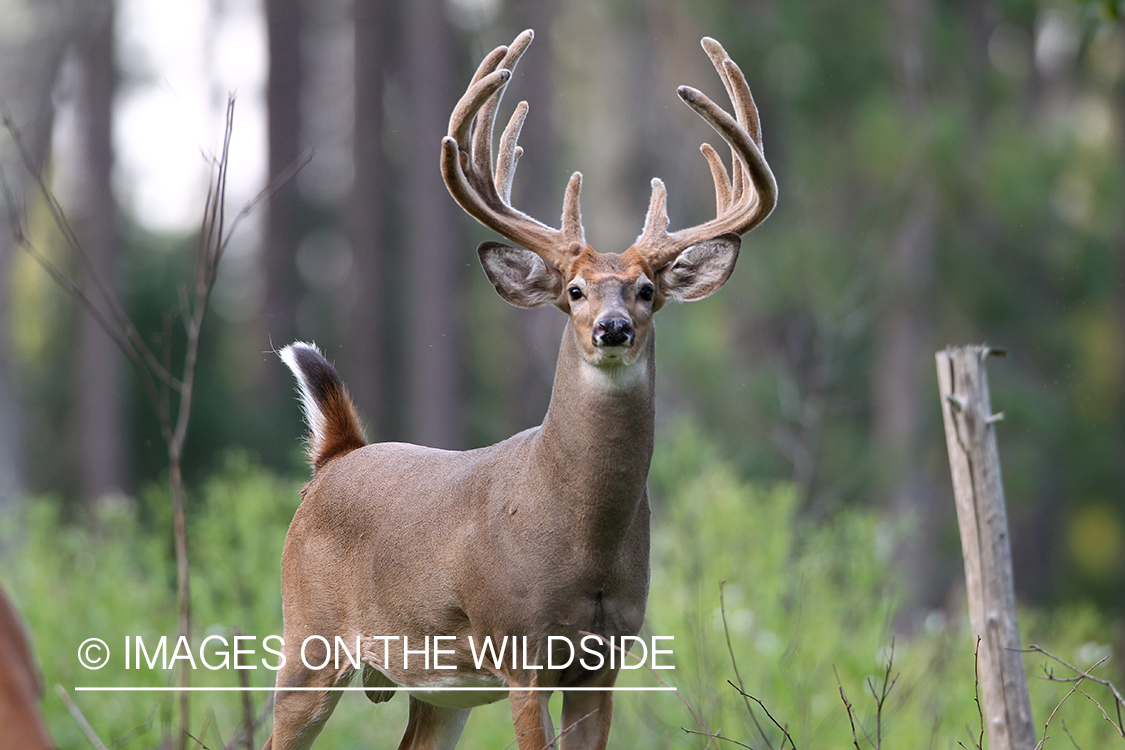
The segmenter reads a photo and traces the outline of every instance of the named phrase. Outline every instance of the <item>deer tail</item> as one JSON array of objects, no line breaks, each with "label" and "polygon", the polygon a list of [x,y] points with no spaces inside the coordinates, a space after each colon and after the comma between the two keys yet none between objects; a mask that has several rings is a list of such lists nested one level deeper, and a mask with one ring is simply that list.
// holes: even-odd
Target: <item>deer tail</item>
[{"label": "deer tail", "polygon": [[315,473],[334,458],[345,454],[367,444],[354,404],[337,372],[313,343],[296,342],[280,350],[279,355],[297,379],[300,399],[310,432],[307,441],[308,459]]}]

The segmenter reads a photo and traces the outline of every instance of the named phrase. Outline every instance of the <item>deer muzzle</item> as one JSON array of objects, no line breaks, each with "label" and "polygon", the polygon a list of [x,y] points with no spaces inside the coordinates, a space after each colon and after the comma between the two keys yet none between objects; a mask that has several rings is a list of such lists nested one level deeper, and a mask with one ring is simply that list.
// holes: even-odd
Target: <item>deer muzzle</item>
[{"label": "deer muzzle", "polygon": [[634,344],[636,332],[631,320],[624,317],[612,317],[599,320],[594,327],[593,335],[594,345],[600,348],[631,348]]}]

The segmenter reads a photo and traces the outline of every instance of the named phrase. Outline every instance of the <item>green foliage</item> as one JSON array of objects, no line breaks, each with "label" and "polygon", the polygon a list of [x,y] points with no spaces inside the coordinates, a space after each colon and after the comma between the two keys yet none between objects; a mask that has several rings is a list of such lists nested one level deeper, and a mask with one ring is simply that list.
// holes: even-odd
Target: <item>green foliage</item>
[{"label": "green foliage", "polygon": [[[786,484],[766,487],[746,481],[694,428],[684,427],[657,453],[651,480],[655,506],[652,585],[646,633],[674,636],[676,669],[662,674],[694,714],[670,696],[618,698],[613,737],[636,737],[627,747],[703,747],[705,741],[680,729],[716,732],[758,748],[765,745],[755,721],[776,748],[782,733],[756,704],[746,702],[727,681],[738,682],[731,658],[737,663],[744,690],[762,701],[802,748],[851,747],[851,727],[839,690],[845,690],[859,728],[875,738],[877,703],[870,690],[881,691],[893,643],[892,686],[880,716],[884,747],[957,748],[960,741],[970,747],[968,726],[980,731],[974,696],[973,644],[961,615],[931,612],[921,633],[895,639],[893,623],[902,590],[891,553],[900,532],[872,511],[844,510],[816,524],[800,517],[795,490]],[[1115,629],[1088,607],[1046,615],[1028,613],[1023,620],[1025,643],[1055,644],[1061,657],[1086,667],[1109,652]],[[1091,703],[1066,702],[1048,733],[1062,735],[1062,720],[1081,746],[1112,747],[1113,730]],[[1026,658],[1037,731],[1070,686],[1035,679],[1045,658]],[[1114,678],[1112,668],[1100,676]]]},{"label": "green foliage", "polygon": [[[875,705],[866,681],[880,689],[890,651],[899,584],[891,554],[897,532],[871,511],[846,510],[820,522],[801,519],[796,491],[787,484],[765,486],[749,482],[695,429],[684,426],[659,447],[650,480],[654,507],[653,571],[645,636],[670,636],[674,670],[623,672],[620,685],[656,686],[658,675],[680,693],[619,693],[611,738],[615,747],[704,747],[706,739],[680,729],[717,733],[758,747],[764,744],[742,697],[727,681],[736,681],[732,651],[746,692],[760,699],[802,748],[849,747],[850,725],[839,691],[844,688],[860,725],[875,736]],[[52,498],[31,501],[18,525],[0,529],[3,560],[1,584],[12,593],[30,625],[47,687],[43,707],[59,748],[85,748],[86,741],[53,688],[63,684],[104,740],[133,736],[129,747],[153,747],[173,725],[172,693],[76,693],[74,686],[175,685],[173,671],[123,669],[123,636],[142,636],[148,646],[167,634],[171,654],[176,630],[175,571],[165,491],[153,487],[139,503],[122,498],[103,503],[92,516],[65,522]],[[299,498],[296,483],[275,477],[236,453],[203,485],[190,521],[194,652],[209,635],[263,637],[281,632],[280,557],[287,526]],[[894,640],[893,687],[881,713],[885,747],[955,748],[978,723],[973,696],[973,646],[962,622],[935,611],[921,634]],[[1025,643],[1038,642],[1067,660],[1087,667],[1109,651],[1116,634],[1096,610],[1090,607],[1024,615]],[[395,747],[405,726],[405,699],[374,707],[359,695],[346,694],[316,747]],[[241,697],[235,693],[193,693],[192,724],[210,748],[229,742],[242,725]],[[1112,730],[1092,704],[1071,697],[1057,716],[1052,734],[1061,732],[1061,718],[1081,746],[1111,747]],[[464,746],[502,749],[513,740],[508,703],[502,702],[475,710],[465,733]],[[1046,658],[1027,658],[1036,722],[1044,721],[1069,686],[1034,679]],[[87,671],[76,663],[77,646],[88,637],[102,637],[117,654],[102,671]],[[195,686],[236,687],[239,677],[231,670],[211,671],[200,665],[191,678]],[[776,748],[782,735],[756,704],[751,704],[757,721]],[[269,687],[275,673],[261,667],[245,672],[250,686]],[[260,710],[267,693],[253,693],[254,709]],[[259,647],[249,664],[270,656]]]},{"label": "green foliage", "polygon": [[[47,688],[43,705],[53,737],[60,748],[82,748],[87,742],[52,688],[63,684],[105,741],[138,732],[131,747],[155,746],[171,725],[173,695],[164,693],[76,692],[74,686],[126,686],[155,687],[176,684],[173,670],[124,669],[125,637],[142,637],[150,652],[161,636],[168,636],[168,654],[174,651],[177,628],[174,557],[167,489],[153,487],[138,502],[125,498],[105,499],[91,515],[68,522],[60,518],[59,503],[53,497],[30,500],[17,527],[0,529],[0,548],[5,549],[2,584],[12,592],[30,627]],[[281,631],[280,557],[287,526],[298,501],[297,486],[253,467],[244,456],[229,456],[222,471],[203,486],[199,511],[189,518],[188,539],[192,565],[193,654],[205,637],[216,633],[231,641],[234,630],[260,638]],[[206,715],[213,714],[212,727],[228,736],[240,725],[240,699],[234,694],[197,693],[192,696],[193,726],[201,729]],[[86,638],[101,638],[112,652],[109,663],[97,672],[81,668],[75,655]],[[236,687],[233,670],[210,671],[200,664],[191,677],[194,685]],[[271,686],[274,673],[261,667],[248,673],[251,686]],[[261,706],[266,693],[256,693],[254,703]],[[208,745],[222,746],[213,736]],[[259,657],[269,656],[258,647]]]}]

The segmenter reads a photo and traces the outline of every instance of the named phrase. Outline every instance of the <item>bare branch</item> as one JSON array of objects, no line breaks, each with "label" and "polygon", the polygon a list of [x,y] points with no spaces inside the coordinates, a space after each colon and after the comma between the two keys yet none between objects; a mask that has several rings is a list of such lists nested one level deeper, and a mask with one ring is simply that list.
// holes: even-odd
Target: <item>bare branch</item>
[{"label": "bare branch", "polygon": [[979,656],[981,641],[981,636],[978,635],[974,653],[974,698],[978,711],[978,719],[980,724],[979,737],[975,744],[976,750],[983,750],[984,731],[984,721],[982,703],[981,705],[979,687],[980,689]]},{"label": "bare branch", "polygon": [[845,706],[851,727],[853,738],[853,745],[856,750],[861,750],[858,740],[853,710],[853,706],[847,698],[839,676],[835,666],[832,667],[838,684],[840,697]]},{"label": "bare branch", "polygon": [[236,736],[228,743],[223,746],[228,750],[233,750],[241,746],[250,748],[253,747],[252,742],[252,737],[248,734],[247,730],[256,730],[263,725],[272,712],[275,696],[272,692],[267,699],[257,715],[254,719],[252,727],[248,727],[244,726]]},{"label": "bare branch", "polygon": [[[895,640],[893,635],[882,685],[879,692],[877,693],[871,678],[867,678],[867,685],[876,703],[876,737],[874,741],[867,735],[868,740],[876,750],[881,750],[882,715],[884,706],[891,691],[897,682],[898,676],[890,677],[893,667],[895,647]],[[865,729],[865,736],[868,734]]]},{"label": "bare branch", "polygon": [[773,750],[773,746],[763,729],[745,694],[745,687],[738,668],[731,641],[725,606],[725,579],[720,584],[720,609],[728,652],[731,660],[733,670],[738,683],[738,688],[742,693],[746,708],[759,734],[769,750]]},{"label": "bare branch", "polygon": [[1075,692],[1077,692],[1083,678],[1079,678],[1064,697],[1057,704],[1048,717],[1044,725],[1043,735],[1033,750],[1041,750],[1049,736],[1048,731],[1049,726],[1055,715],[1064,702]]},{"label": "bare branch", "polygon": [[1032,644],[1025,651],[1040,653],[1070,670],[1078,676],[1070,678],[1062,678],[1056,677],[1049,671],[1043,679],[1056,682],[1074,682],[1076,686],[1084,680],[1088,680],[1108,688],[1114,697],[1117,720],[1113,721],[1100,703],[1094,702],[1098,705],[1107,721],[1125,738],[1125,725],[1122,721],[1122,709],[1125,705],[1125,699],[1115,684],[1110,681],[1094,676],[1091,672],[1106,661],[1109,657],[1107,656],[1101,659],[1086,670],[1082,670],[1036,644]]},{"label": "bare branch", "polygon": [[303,153],[281,172],[271,180],[269,184],[244,205],[231,222],[225,237],[219,247],[214,263],[216,268],[241,222],[282,187],[291,180],[310,163],[315,153],[310,150]]},{"label": "bare branch", "polygon": [[66,689],[60,684],[55,684],[55,691],[64,702],[72,717],[96,750],[107,750],[106,746],[98,736],[80,709],[73,701],[70,697]]},{"label": "bare branch", "polygon": [[1068,737],[1071,741],[1076,750],[1081,750],[1081,748],[1070,732],[1066,724],[1065,719],[1061,721],[1064,731]]},{"label": "bare branch", "polygon": [[1125,731],[1110,718],[1101,703],[1084,691],[1079,691],[1099,708],[1104,719],[1117,729],[1123,738],[1125,738]]},{"label": "bare branch", "polygon": [[211,750],[203,741],[193,735],[189,732],[185,731],[185,735],[192,740],[201,748],[204,750]]},{"label": "bare branch", "polygon": [[[78,302],[107,334],[135,368],[158,416],[167,449],[173,509],[179,607],[179,637],[190,637],[190,586],[182,468],[183,449],[190,421],[202,325],[217,276],[218,266],[239,221],[308,163],[310,155],[303,155],[241,209],[229,230],[226,225],[226,191],[235,102],[233,96],[228,99],[223,140],[219,156],[213,160],[213,180],[208,188],[195,263],[194,294],[182,293],[181,312],[187,336],[180,379],[171,376],[171,348],[164,349],[164,361],[160,361],[139,334],[114,291],[90,260],[62,207],[36,166],[18,128],[5,110],[2,121],[9,132],[26,169],[34,181],[68,249],[77,257],[97,295],[96,299],[35,248],[29,240],[18,204],[6,180],[2,180],[14,238],[64,291]],[[188,737],[203,745],[188,732],[188,691],[180,693],[177,747],[183,750]],[[168,392],[172,389],[180,394],[174,422]],[[189,680],[188,664],[184,663],[180,675],[180,687],[187,687]],[[248,708],[245,729],[253,731]]]},{"label": "bare branch", "polygon": [[[0,181],[8,208],[14,243],[28,254],[61,289],[81,306],[119,349],[134,368],[157,414],[165,439],[170,438],[170,432],[164,428],[168,424],[166,407],[160,395],[160,385],[178,390],[182,384],[164,367],[150,368],[142,350],[138,348],[128,332],[109,320],[83,289],[68,277],[65,272],[35,247],[24,227],[23,215],[5,177],[0,172]],[[5,125],[11,129],[12,125],[6,118]],[[51,193],[49,200],[56,200]]]},{"label": "bare branch", "polygon": [[[125,311],[113,289],[102,276],[86,252],[57,198],[45,180],[23,138],[22,134],[8,113],[4,111],[3,122],[14,143],[26,170],[33,180],[68,248],[79,260],[87,276],[95,286],[101,301],[105,306],[118,329],[117,335],[110,334],[113,339],[131,361],[138,359],[158,378],[177,389],[180,384],[161,365],[151,350],[145,343]],[[28,247],[26,236],[20,229],[15,236],[21,247]],[[85,306],[92,306],[93,302],[87,299]],[[12,226],[18,228],[21,224],[15,222]],[[100,325],[104,328],[104,324],[96,317]],[[122,346],[122,341],[126,342],[128,346]]]},{"label": "bare branch", "polygon": [[[773,715],[769,711],[761,700],[754,696],[744,692],[733,683],[728,680],[728,683],[746,697],[755,702],[760,706],[770,720],[781,730],[791,746],[792,750],[797,750],[796,744],[787,730],[785,726],[781,725]],[[782,747],[785,747],[783,742]]]},{"label": "bare branch", "polygon": [[750,750],[755,750],[751,746],[731,738],[726,737],[718,733],[712,733],[704,731],[693,730],[682,727],[681,728],[685,733],[709,737],[708,747],[713,740],[720,740],[731,743]]}]

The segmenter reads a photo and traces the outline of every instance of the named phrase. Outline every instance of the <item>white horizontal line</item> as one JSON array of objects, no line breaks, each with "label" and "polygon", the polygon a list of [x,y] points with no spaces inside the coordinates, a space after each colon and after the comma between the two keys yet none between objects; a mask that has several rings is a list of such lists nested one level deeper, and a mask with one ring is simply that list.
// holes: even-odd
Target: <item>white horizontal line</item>
[{"label": "white horizontal line", "polygon": [[[293,687],[279,689],[287,692],[309,691],[322,692],[372,691],[462,692],[482,691],[489,692],[575,692],[590,691],[611,692],[676,691],[674,687],[522,687],[426,687],[422,686],[408,687],[399,686],[370,688],[359,686],[346,686],[342,687]],[[73,690],[81,692],[276,692],[279,688],[274,687],[177,687],[173,686],[143,687],[77,686]]]}]

